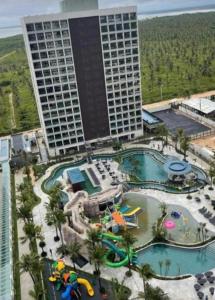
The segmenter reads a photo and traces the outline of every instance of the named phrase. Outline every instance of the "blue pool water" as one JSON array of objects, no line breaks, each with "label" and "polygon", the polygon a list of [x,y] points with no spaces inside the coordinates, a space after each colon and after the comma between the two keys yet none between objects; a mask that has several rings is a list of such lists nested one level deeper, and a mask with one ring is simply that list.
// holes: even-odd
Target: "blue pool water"
[{"label": "blue pool water", "polygon": [[[171,158],[163,155],[156,150],[148,149],[140,150],[142,149],[128,149],[120,152],[120,156],[122,157],[122,162],[120,166],[121,170],[126,173],[134,173],[140,180],[140,182],[134,184],[140,187],[153,189],[164,190],[168,192],[177,193],[184,193],[189,192],[187,187],[181,189],[177,189],[173,186],[169,184],[167,174],[164,170],[164,163]],[[80,161],[68,163],[57,168],[52,174],[44,183],[44,189],[49,190],[54,185],[58,177],[62,176],[63,172],[67,169],[72,167],[76,167],[80,166],[86,162],[85,160]],[[192,169],[196,174],[199,179],[203,180],[201,184],[197,183],[190,191],[196,191],[199,187],[204,185],[206,178],[204,171],[192,165]],[[92,159],[102,159],[111,160],[115,157],[119,156],[119,154],[114,154],[94,155]],[[89,192],[90,194],[98,192],[90,187]],[[134,166],[134,161],[135,163],[135,169]]]},{"label": "blue pool water", "polygon": [[[122,169],[131,174],[133,169],[134,170],[137,176],[143,181],[149,181],[166,182],[168,179],[167,173],[164,170],[164,166],[163,162],[161,162],[155,159],[150,153],[146,152],[147,153],[140,153],[130,156],[124,158],[123,160]],[[133,161],[137,161],[137,165],[136,169],[135,169]]]},{"label": "blue pool water", "polygon": [[[149,247],[138,252],[138,265],[142,264],[149,263],[154,271],[159,275],[168,276],[175,276],[189,274],[195,274],[205,272],[211,269],[215,268],[215,241],[209,245],[198,249],[180,248],[163,244],[156,244]],[[169,268],[166,263],[167,259],[170,263]],[[162,262],[162,267],[160,266],[160,262]]]}]

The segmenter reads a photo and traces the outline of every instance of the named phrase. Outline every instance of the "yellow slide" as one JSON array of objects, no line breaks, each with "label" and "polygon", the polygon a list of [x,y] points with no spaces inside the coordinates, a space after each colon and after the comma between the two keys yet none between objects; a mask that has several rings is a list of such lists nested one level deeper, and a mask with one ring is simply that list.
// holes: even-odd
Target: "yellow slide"
[{"label": "yellow slide", "polygon": [[94,296],[94,291],[91,285],[88,280],[81,278],[77,278],[77,282],[80,284],[85,286],[87,290],[89,296]]},{"label": "yellow slide", "polygon": [[138,207],[136,208],[130,212],[126,213],[123,214],[124,217],[130,217],[134,216],[134,215],[142,210],[140,207]]}]

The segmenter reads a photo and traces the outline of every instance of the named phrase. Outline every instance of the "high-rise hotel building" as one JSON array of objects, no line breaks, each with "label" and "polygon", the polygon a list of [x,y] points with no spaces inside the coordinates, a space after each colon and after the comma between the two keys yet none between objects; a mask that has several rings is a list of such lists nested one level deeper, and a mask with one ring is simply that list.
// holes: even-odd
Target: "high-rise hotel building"
[{"label": "high-rise hotel building", "polygon": [[40,121],[43,129],[46,143],[50,153],[62,154],[74,150],[80,150],[87,144],[95,144],[98,140],[117,139],[130,140],[143,134],[141,112],[142,108],[141,97],[139,48],[138,43],[138,28],[136,7],[121,7],[110,9],[98,9],[77,11],[47,15],[31,16],[23,18],[23,31]]}]

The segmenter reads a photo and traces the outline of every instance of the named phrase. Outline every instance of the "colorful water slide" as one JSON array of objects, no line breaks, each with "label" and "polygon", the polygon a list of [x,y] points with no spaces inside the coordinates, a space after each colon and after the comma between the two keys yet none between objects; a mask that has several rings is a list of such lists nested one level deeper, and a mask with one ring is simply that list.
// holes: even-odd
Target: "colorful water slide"
[{"label": "colorful water slide", "polygon": [[[116,236],[112,234],[106,233],[105,233],[101,235],[103,239],[102,242],[105,245],[110,249],[106,254],[104,258],[105,258],[105,264],[110,267],[112,268],[116,268],[127,265],[129,261],[129,258],[125,250],[116,246],[115,244],[108,240],[108,239],[117,241],[122,242],[123,240],[122,236]],[[120,261],[112,262],[108,259],[108,257],[111,252],[117,253],[119,256],[121,260]],[[135,257],[136,257],[132,249],[130,249],[130,256],[132,259],[133,263],[135,263]]]},{"label": "colorful water slide", "polygon": [[84,285],[87,290],[89,296],[92,296],[90,297],[94,296],[94,291],[91,285],[88,280],[81,278],[77,278],[77,282],[82,285]]},{"label": "colorful water slide", "polygon": [[123,217],[131,217],[136,215],[142,212],[142,208],[138,207],[136,208],[130,212],[126,213],[123,214]]},{"label": "colorful water slide", "polygon": [[125,224],[126,226],[125,221],[123,217],[120,213],[121,212],[116,211],[112,213],[112,217],[117,224],[120,225],[125,226]]},{"label": "colorful water slide", "polygon": [[67,285],[66,290],[62,293],[61,298],[63,300],[72,300],[74,299],[71,295],[72,290],[74,289],[72,285]]}]

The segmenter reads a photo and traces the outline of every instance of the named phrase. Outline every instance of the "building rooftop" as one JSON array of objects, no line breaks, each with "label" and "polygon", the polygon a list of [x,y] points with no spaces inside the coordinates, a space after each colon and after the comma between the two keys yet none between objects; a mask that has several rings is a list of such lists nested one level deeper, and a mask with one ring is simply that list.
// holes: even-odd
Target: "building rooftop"
[{"label": "building rooftop", "polygon": [[200,111],[205,114],[208,114],[213,112],[214,110],[215,112],[215,102],[207,98],[193,98],[195,99],[190,99],[183,102],[183,104],[184,104],[196,110]]},{"label": "building rooftop", "polygon": [[7,161],[9,158],[9,140],[7,139],[0,139],[0,162]]},{"label": "building rooftop", "polygon": [[22,134],[17,134],[15,135],[10,136],[12,137],[12,147],[15,153],[16,154],[22,151],[29,152],[31,151],[30,141],[27,138],[26,140]]},{"label": "building rooftop", "polygon": [[74,168],[76,169],[72,169],[68,171],[67,172],[69,179],[72,184],[76,184],[85,182],[85,179],[82,174],[79,168]]}]

